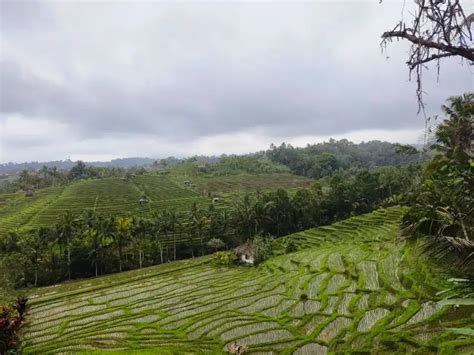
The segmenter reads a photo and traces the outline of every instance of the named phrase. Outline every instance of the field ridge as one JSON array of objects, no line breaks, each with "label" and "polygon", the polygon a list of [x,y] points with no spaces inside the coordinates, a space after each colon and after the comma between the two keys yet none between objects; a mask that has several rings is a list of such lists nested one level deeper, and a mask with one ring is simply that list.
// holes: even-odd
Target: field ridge
[{"label": "field ridge", "polygon": [[128,353],[135,351],[167,353],[220,353],[234,342],[247,347],[246,353],[323,354],[327,352],[425,353],[470,351],[474,345],[473,338],[452,334],[448,328],[468,325],[472,320],[468,308],[453,309],[439,304],[435,293],[444,286],[430,266],[422,266],[406,245],[397,242],[398,227],[402,213],[402,208],[395,207],[342,221],[331,226],[312,229],[285,237],[295,240],[300,249],[296,252],[273,257],[257,267],[214,267],[208,256],[135,271],[38,289],[30,291],[31,305],[28,324],[23,333],[23,352],[28,353],[114,351]]}]

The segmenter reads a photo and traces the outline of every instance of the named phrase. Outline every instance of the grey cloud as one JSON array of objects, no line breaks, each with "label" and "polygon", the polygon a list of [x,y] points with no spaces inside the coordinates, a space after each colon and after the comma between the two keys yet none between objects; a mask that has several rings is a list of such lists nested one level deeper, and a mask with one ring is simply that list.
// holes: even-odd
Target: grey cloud
[{"label": "grey cloud", "polygon": [[[394,42],[387,54],[380,54],[379,37],[381,32],[399,20],[401,4],[382,6],[360,2],[291,4],[171,3],[2,2],[2,44],[5,48],[0,65],[0,100],[2,114],[19,114],[29,119],[45,118],[67,124],[78,137],[101,137],[113,134],[148,135],[178,142],[200,137],[263,128],[269,136],[334,135],[361,129],[399,129],[421,126],[421,119],[417,117],[413,83],[407,83],[407,71],[404,65],[406,45]],[[446,97],[472,89],[468,69],[447,60],[442,70],[442,85],[429,73],[426,86],[430,108],[435,113]]]}]

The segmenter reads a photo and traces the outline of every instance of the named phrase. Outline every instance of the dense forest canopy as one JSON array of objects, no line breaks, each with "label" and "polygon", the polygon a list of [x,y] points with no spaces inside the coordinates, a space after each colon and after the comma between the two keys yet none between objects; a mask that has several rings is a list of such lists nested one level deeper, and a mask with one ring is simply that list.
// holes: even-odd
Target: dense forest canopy
[{"label": "dense forest canopy", "polygon": [[414,163],[421,161],[421,151],[418,155],[416,150],[411,150],[409,154],[400,154],[400,145],[378,141],[356,144],[344,139],[337,141],[332,139],[328,142],[310,145],[303,148],[293,147],[292,145],[283,143],[279,146],[272,145],[271,149],[266,153],[272,160],[288,166],[293,173],[314,178],[318,178],[329,175],[336,171],[352,168],[366,168],[377,166],[400,165]]}]

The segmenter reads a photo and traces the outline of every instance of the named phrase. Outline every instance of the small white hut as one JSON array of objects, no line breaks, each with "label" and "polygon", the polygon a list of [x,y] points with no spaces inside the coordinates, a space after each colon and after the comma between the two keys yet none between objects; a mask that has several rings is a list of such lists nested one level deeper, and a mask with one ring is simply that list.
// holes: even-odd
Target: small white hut
[{"label": "small white hut", "polygon": [[256,247],[253,242],[249,241],[247,241],[247,242],[239,246],[234,249],[234,252],[243,264],[254,265],[256,254]]}]

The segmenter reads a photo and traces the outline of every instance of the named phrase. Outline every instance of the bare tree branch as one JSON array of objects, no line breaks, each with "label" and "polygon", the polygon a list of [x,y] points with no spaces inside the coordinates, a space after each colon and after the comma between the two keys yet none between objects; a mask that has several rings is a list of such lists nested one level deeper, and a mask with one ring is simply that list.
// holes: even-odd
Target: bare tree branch
[{"label": "bare tree branch", "polygon": [[449,45],[438,42],[430,41],[422,37],[418,37],[409,33],[410,29],[406,29],[402,31],[389,31],[382,34],[382,39],[395,38],[403,38],[408,40],[414,44],[425,47],[438,50],[446,53],[439,55],[433,55],[430,57],[425,58],[421,60],[416,63],[410,63],[409,66],[411,67],[420,64],[428,62],[432,60],[444,57],[454,56],[458,56],[463,57],[474,63],[474,48],[468,48],[461,46],[457,46]]},{"label": "bare tree branch", "polygon": [[407,62],[409,68],[410,80],[414,72],[416,76],[417,88],[416,92],[418,100],[419,112],[424,110],[422,79],[423,70],[428,63],[435,61],[439,74],[440,64],[440,59],[451,57],[457,57],[466,60],[470,65],[474,65],[474,47],[472,47],[472,38],[471,25],[474,21],[474,13],[466,17],[459,0],[415,0],[416,11],[412,16],[411,24],[407,24],[403,18],[391,31],[387,31],[382,34],[382,49],[386,48],[387,44],[395,39],[408,40],[411,44]]}]

